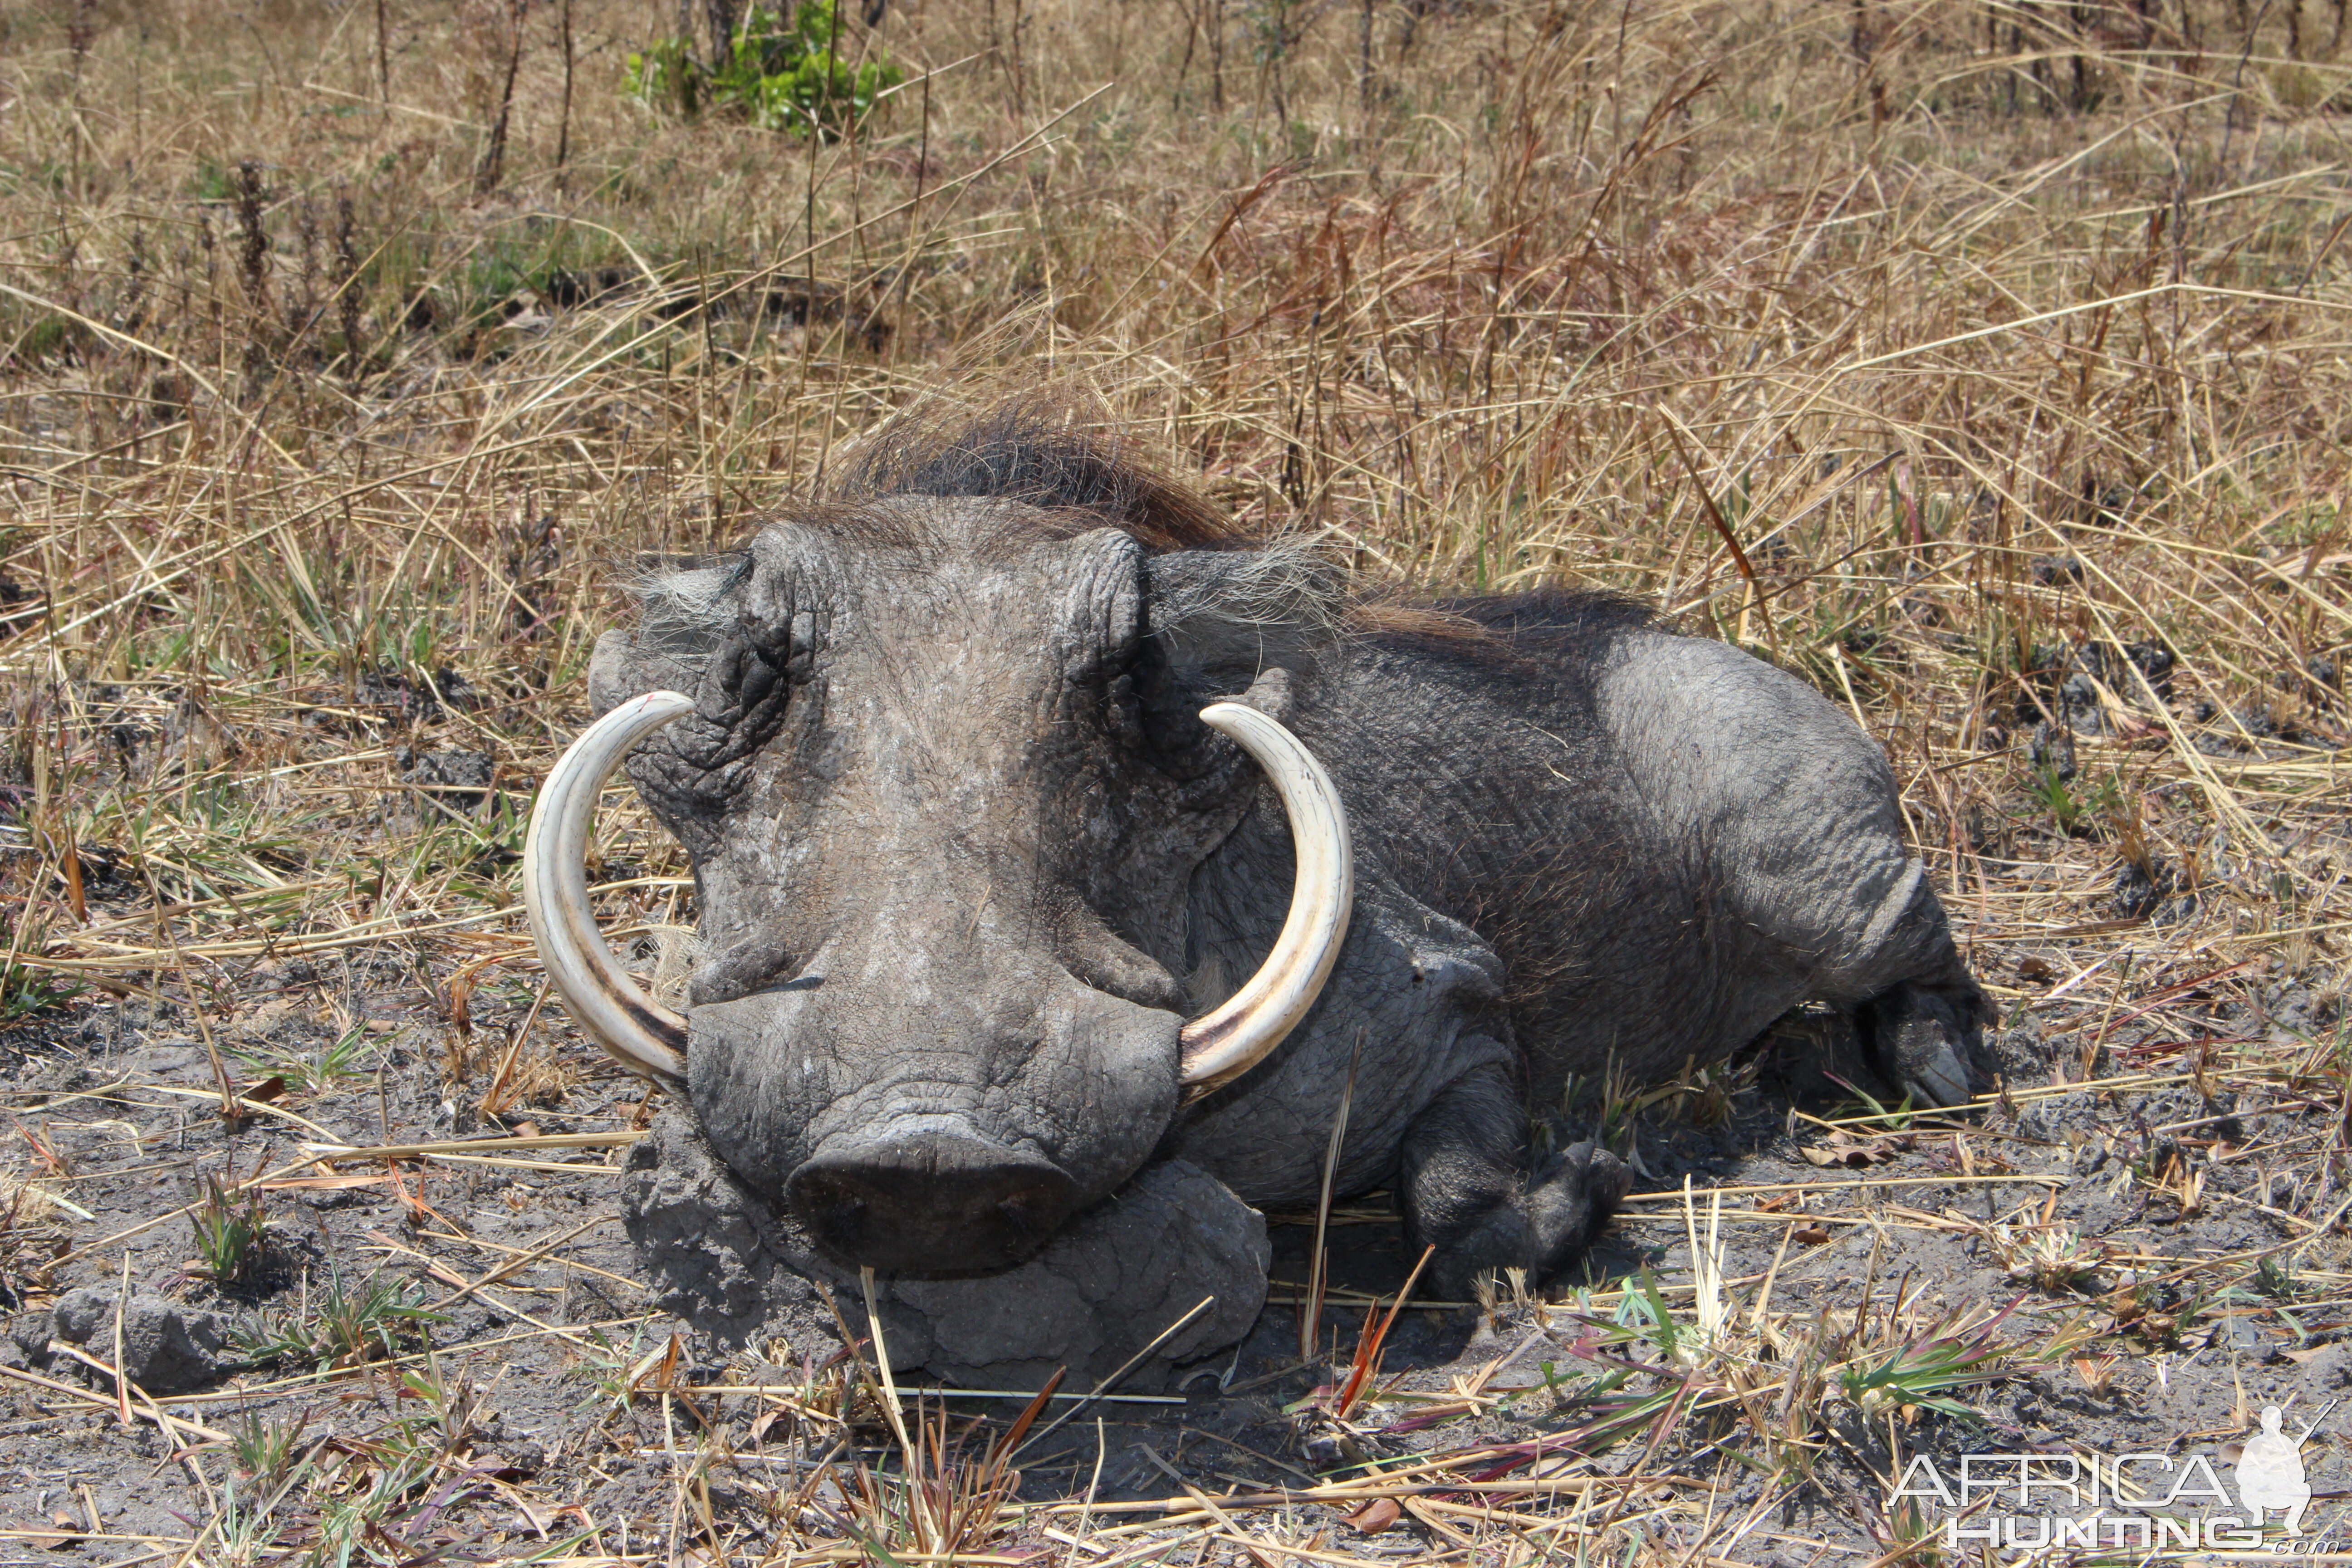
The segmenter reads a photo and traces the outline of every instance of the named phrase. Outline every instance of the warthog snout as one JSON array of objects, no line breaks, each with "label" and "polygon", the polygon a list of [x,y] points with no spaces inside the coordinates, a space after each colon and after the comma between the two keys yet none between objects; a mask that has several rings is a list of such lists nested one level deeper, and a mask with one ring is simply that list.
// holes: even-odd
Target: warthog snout
[{"label": "warthog snout", "polygon": [[1021,1260],[1051,1237],[1079,1203],[1079,1185],[1049,1161],[1004,1147],[964,1125],[918,1126],[834,1139],[792,1175],[785,1187],[789,1203],[823,1245],[845,1260],[884,1271],[956,1273],[1001,1268]]}]

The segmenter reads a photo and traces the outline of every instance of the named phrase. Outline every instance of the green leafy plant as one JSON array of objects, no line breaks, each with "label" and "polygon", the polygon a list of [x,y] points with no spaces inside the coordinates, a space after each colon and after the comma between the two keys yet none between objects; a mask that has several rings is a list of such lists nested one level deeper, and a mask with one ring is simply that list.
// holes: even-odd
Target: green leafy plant
[{"label": "green leafy plant", "polygon": [[431,1507],[439,1468],[434,1453],[398,1443],[370,1445],[365,1452],[371,1463],[361,1471],[362,1479],[320,1510],[307,1561],[323,1564],[340,1565],[373,1561],[364,1543],[389,1535],[387,1527],[412,1517],[422,1507]]},{"label": "green leafy plant", "polygon": [[[1578,1331],[1566,1347],[1575,1360],[1568,1363],[1542,1363],[1540,1383],[1521,1393],[1541,1389],[1552,1400],[1552,1415],[1568,1419],[1568,1425],[1532,1443],[1507,1450],[1514,1456],[1496,1476],[1549,1454],[1574,1452],[1590,1455],[1626,1439],[1663,1441],[1686,1413],[1694,1383],[1688,1368],[1702,1353],[1691,1336],[1694,1326],[1676,1321],[1648,1269],[1619,1281],[1617,1306],[1604,1318],[1593,1307],[1591,1291],[1578,1290],[1570,1314]],[[1424,1423],[1414,1416],[1387,1428],[1395,1433]],[[1647,1390],[1628,1387],[1635,1378],[1649,1382]]]},{"label": "green leafy plant", "polygon": [[216,1511],[209,1525],[209,1533],[214,1537],[222,1563],[256,1563],[276,1555],[292,1520],[276,1516],[268,1502],[266,1487],[252,1487],[241,1492],[235,1477],[230,1477],[223,1486]]},{"label": "green leafy plant", "polygon": [[2113,777],[2079,789],[2072,786],[2053,764],[2034,769],[2028,787],[2030,795],[2049,813],[2060,832],[2072,837],[2102,816],[2122,813],[2125,807],[2123,795]]},{"label": "green leafy plant", "polygon": [[358,1365],[395,1356],[428,1324],[447,1322],[446,1315],[427,1309],[422,1287],[376,1272],[355,1283],[344,1281],[339,1270],[331,1270],[327,1287],[314,1296],[309,1294],[291,1314],[270,1314],[247,1320],[235,1331],[242,1349],[253,1362],[310,1361],[322,1367]]},{"label": "green leafy plant", "polygon": [[2063,1292],[2094,1279],[2105,1258],[2100,1248],[2073,1226],[1995,1226],[1987,1233],[1995,1251],[2002,1258],[2011,1278],[2023,1279],[2046,1291]]},{"label": "green leafy plant", "polygon": [[2302,1293],[2290,1259],[2273,1257],[2257,1259],[2252,1289],[2254,1292],[2275,1302],[2292,1303]]},{"label": "green leafy plant", "polygon": [[2071,835],[2083,814],[2084,806],[2054,767],[2043,766],[2033,771],[2029,787],[2031,796],[2050,814],[2062,834]]},{"label": "green leafy plant", "polygon": [[258,1077],[278,1076],[298,1089],[315,1092],[331,1087],[340,1080],[367,1076],[359,1063],[372,1042],[364,1028],[349,1029],[331,1045],[314,1052],[295,1048],[266,1047],[249,1050],[233,1050],[230,1054]]},{"label": "green leafy plant", "polygon": [[1824,1076],[1854,1095],[1869,1108],[1869,1117],[1850,1117],[1845,1120],[1857,1121],[1867,1120],[1896,1131],[1907,1131],[1918,1113],[1912,1104],[1908,1089],[1895,1106],[1889,1108],[1860,1086],[1833,1072],[1825,1072]]},{"label": "green leafy plant", "polygon": [[471,1447],[488,1403],[485,1391],[462,1373],[453,1375],[446,1373],[429,1349],[424,1368],[403,1370],[399,1379],[405,1398],[418,1403],[428,1415],[425,1420],[415,1423],[419,1434],[435,1444],[443,1458],[463,1454]]},{"label": "green leafy plant", "polygon": [[208,1173],[202,1177],[199,1201],[189,1215],[200,1272],[216,1284],[226,1285],[247,1279],[259,1271],[268,1258],[269,1248],[265,1204],[258,1189],[238,1189]]},{"label": "green leafy plant", "polygon": [[634,1326],[625,1342],[617,1342],[600,1329],[591,1329],[586,1335],[595,1348],[583,1352],[580,1366],[591,1384],[592,1392],[581,1402],[581,1408],[602,1407],[602,1419],[625,1418],[632,1406],[641,1367],[645,1366],[646,1331],[643,1323]]},{"label": "green leafy plant", "polygon": [[1972,1330],[1955,1318],[1930,1335],[1854,1359],[1840,1371],[1837,1383],[1846,1398],[1867,1417],[1907,1405],[1972,1422],[1981,1421],[1980,1414],[1954,1395],[2008,1376],[2010,1363],[2021,1347],[2019,1342],[1997,1340],[1996,1331],[2018,1303],[2014,1302]]},{"label": "green leafy plant", "polygon": [[693,120],[707,110],[741,119],[761,127],[834,139],[865,118],[882,94],[906,79],[902,69],[877,49],[854,67],[840,58],[841,35],[835,0],[801,0],[788,20],[779,12],[756,7],[749,13],[716,63],[709,66],[694,58],[689,39],[664,38],[627,59],[626,89],[632,97],[681,119]]},{"label": "green leafy plant", "polygon": [[[0,920],[0,943],[5,943],[5,960],[0,962],[0,1023],[10,1023],[50,1014],[68,1006],[85,989],[81,984],[64,979],[55,972],[18,962],[19,950],[38,952],[46,943],[46,934],[37,921],[30,931],[19,932],[13,923]],[[0,360],[5,359],[5,350],[0,350]]]},{"label": "green leafy plant", "polygon": [[267,1419],[257,1413],[248,1413],[228,1429],[236,1470],[264,1489],[276,1484],[286,1473],[296,1457],[300,1431],[310,1417],[306,1415],[289,1422]]}]

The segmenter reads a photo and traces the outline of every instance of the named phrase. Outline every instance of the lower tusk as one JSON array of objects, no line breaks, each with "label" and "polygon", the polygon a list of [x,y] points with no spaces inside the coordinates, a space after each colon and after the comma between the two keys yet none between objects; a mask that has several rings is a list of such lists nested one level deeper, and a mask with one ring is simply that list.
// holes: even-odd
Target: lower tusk
[{"label": "lower tusk", "polygon": [[686,1077],[687,1022],[646,995],[621,966],[596,927],[589,904],[584,859],[599,794],[607,776],[636,742],[694,708],[693,700],[676,691],[655,691],[624,703],[587,729],[561,756],[535,800],[524,847],[523,889],[528,922],[547,975],[574,1019],[597,1043],[631,1069],[670,1081]]},{"label": "lower tusk", "polygon": [[1294,893],[1285,927],[1263,966],[1223,1005],[1185,1026],[1181,1034],[1182,1083],[1204,1093],[1248,1071],[1277,1046],[1314,1005],[1336,961],[1351,916],[1352,858],[1344,805],[1328,774],[1302,742],[1278,721],[1245,705],[1225,702],[1202,710],[1202,721],[1236,742],[1263,766],[1282,801],[1291,830],[1296,865]]}]

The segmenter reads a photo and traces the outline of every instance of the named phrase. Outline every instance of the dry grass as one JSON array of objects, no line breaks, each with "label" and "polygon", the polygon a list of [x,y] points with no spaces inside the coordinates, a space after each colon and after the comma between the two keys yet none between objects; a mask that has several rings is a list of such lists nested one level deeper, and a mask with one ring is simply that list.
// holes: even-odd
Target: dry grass
[{"label": "dry grass", "polygon": [[[1467,4],[1413,11],[1303,0],[1188,0],[1173,6],[905,0],[843,50],[888,49],[910,79],[856,136],[823,145],[719,123],[663,124],[618,94],[623,55],[672,21],[669,5],[595,1],[250,6],[65,0],[0,13],[0,552],[5,1007],[35,1018],[75,984],[180,997],[229,1021],[257,965],[312,964],[344,1028],[364,1026],[364,967],[423,976],[448,1015],[450,1089],[508,1117],[565,1089],[521,935],[511,863],[530,784],[582,714],[581,671],[637,558],[719,549],[768,501],[821,480],[843,444],[919,389],[1016,362],[1089,375],[1212,492],[1270,529],[1325,529],[1370,576],[1435,591],[1588,582],[1638,592],[1816,680],[1887,744],[1918,842],[2011,1022],[2032,1020],[2079,1066],[2323,1097],[2345,1092],[2337,954],[2352,931],[2343,788],[2352,294],[2341,0],[2131,5]],[[1713,1300],[1701,1281],[1679,1394],[1591,1395],[1591,1421],[1680,1422],[1712,1401],[1748,1424],[1756,1461],[1801,1481],[1827,1400],[1882,1414],[1888,1379],[1974,1366],[1983,1326],[1943,1325],[1905,1304],[1789,1340],[1760,1298]],[[1439,1552],[1533,1563],[1588,1528],[1692,1562],[1748,1529],[1669,1476],[1465,1482],[1504,1457],[1323,1488],[1355,1509],[1391,1500]],[[1003,1477],[924,1424],[912,1481],[866,1472],[773,1514],[819,1557],[981,1543]],[[1152,1519],[1199,1551],[1310,1562],[1348,1549],[1294,1493]],[[621,812],[604,827],[608,922],[648,934],[691,921],[677,852]],[[2030,1275],[2077,1269],[2073,1243],[2023,1210],[1988,1239]],[[1130,1561],[1118,1507],[1031,1510],[1024,1550],[1081,1533]],[[383,1518],[420,1506],[447,1432],[377,1461]],[[2305,1149],[2291,1210],[2334,1209],[2341,1131]],[[12,1199],[0,1260],[48,1249],[53,1218]],[[1622,1331],[1673,1339],[1675,1318],[1617,1301]],[[847,1418],[843,1368],[792,1405]],[[419,754],[464,751],[496,768],[455,783]],[[185,1549],[229,1559],[230,1507]],[[614,1373],[623,1406],[660,1382],[635,1362]],[[2210,1010],[2237,1003],[2258,1026],[2218,1040]],[[2190,1210],[2192,1172],[2149,1173]]]}]

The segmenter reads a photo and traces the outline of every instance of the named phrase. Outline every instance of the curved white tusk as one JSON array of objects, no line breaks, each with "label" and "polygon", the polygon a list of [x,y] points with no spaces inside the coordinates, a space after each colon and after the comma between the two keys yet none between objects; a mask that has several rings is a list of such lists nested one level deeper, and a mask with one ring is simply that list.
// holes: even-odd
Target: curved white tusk
[{"label": "curved white tusk", "polygon": [[1284,929],[1264,964],[1243,987],[1213,1012],[1186,1025],[1181,1034],[1182,1083],[1204,1093],[1251,1069],[1278,1045],[1313,1005],[1333,966],[1349,925],[1352,903],[1352,858],[1344,806],[1328,775],[1304,744],[1278,721],[1245,705],[1216,703],[1201,711],[1202,721],[1237,742],[1263,766],[1283,802],[1293,838],[1296,865],[1293,899]]},{"label": "curved white tusk", "polygon": [[577,1023],[601,1046],[631,1069],[661,1079],[684,1079],[687,1024],[646,995],[623,970],[595,925],[589,905],[584,859],[599,794],[606,778],[630,748],[649,733],[693,709],[693,699],[667,690],[649,693],[622,704],[583,731],[562,755],[538,795],[527,831],[522,878],[527,919],[546,973]]}]

